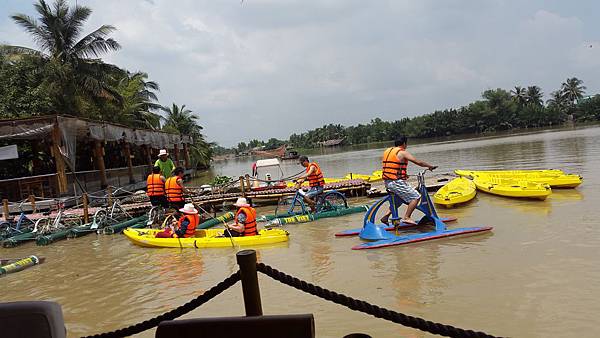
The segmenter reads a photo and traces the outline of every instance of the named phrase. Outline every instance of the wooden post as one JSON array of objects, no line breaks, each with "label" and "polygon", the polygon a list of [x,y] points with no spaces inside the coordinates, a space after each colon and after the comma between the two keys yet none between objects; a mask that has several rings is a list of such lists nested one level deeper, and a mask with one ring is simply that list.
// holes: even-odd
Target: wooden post
[{"label": "wooden post", "polygon": [[187,143],[185,143],[183,144],[184,158],[184,164],[186,169],[189,169],[191,165],[190,157],[189,152],[189,148]]},{"label": "wooden post", "polygon": [[54,159],[56,168],[58,193],[61,195],[67,192],[67,179],[65,171],[66,166],[62,155],[59,148],[61,143],[60,130],[57,121],[53,128],[52,135],[52,141],[51,154]]},{"label": "wooden post", "polygon": [[3,199],[2,204],[3,202],[3,213],[4,219],[5,221],[9,221],[9,213],[10,215],[9,204],[8,199]]},{"label": "wooden post", "polygon": [[236,256],[237,261],[240,271],[242,287],[246,316],[260,316],[263,314],[262,309],[261,300],[256,267],[257,259],[256,251],[252,250],[242,250],[237,253]]},{"label": "wooden post", "polygon": [[32,213],[36,213],[37,210],[36,209],[35,196],[31,194],[28,197],[28,199],[32,208]]},{"label": "wooden post", "polygon": [[152,161],[152,151],[150,147],[146,145],[143,145],[144,154],[146,157],[146,161],[148,165],[153,166],[154,161]]},{"label": "wooden post", "polygon": [[175,162],[176,167],[179,166],[179,148],[178,144],[174,144],[174,148],[173,150]]},{"label": "wooden post", "polygon": [[133,176],[133,172],[131,156],[131,152],[130,145],[128,142],[124,142],[124,154],[126,158],[127,162],[128,169],[129,183],[131,184],[135,183],[134,177]]},{"label": "wooden post", "polygon": [[84,192],[82,196],[83,212],[84,224],[90,223],[89,222],[89,213],[88,206],[89,202],[87,193]]},{"label": "wooden post", "polygon": [[112,204],[112,189],[109,185],[109,187],[107,187],[106,192],[107,190],[108,201],[108,205],[111,206]]},{"label": "wooden post", "polygon": [[244,180],[244,178],[245,177],[241,176],[239,178],[241,190],[242,196],[243,197],[245,198],[246,196]]},{"label": "wooden post", "polygon": [[251,189],[251,185],[250,178],[249,174],[245,174],[245,182],[246,188],[247,186],[250,191]]},{"label": "wooden post", "polygon": [[94,140],[94,161],[96,162],[96,166],[100,173],[101,189],[108,187],[104,158],[104,150],[102,142],[98,140]]}]

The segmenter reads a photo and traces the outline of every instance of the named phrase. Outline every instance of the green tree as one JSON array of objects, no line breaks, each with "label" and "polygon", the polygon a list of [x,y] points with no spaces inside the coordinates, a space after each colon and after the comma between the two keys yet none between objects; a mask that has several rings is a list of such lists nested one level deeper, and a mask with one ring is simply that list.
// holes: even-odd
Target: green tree
[{"label": "green tree", "polygon": [[97,98],[120,99],[119,95],[108,85],[109,75],[119,70],[115,66],[103,63],[98,57],[107,52],[117,50],[121,47],[116,41],[108,37],[116,28],[109,25],[104,25],[80,39],[83,27],[92,12],[88,7],[76,5],[70,8],[65,0],[56,0],[51,7],[43,0],[39,0],[34,6],[39,15],[38,20],[24,14],[16,14],[11,16],[14,22],[30,34],[40,50],[20,46],[0,45],[0,52],[4,54],[19,56],[27,55],[39,58],[44,61],[46,69],[50,72],[48,79],[56,91],[62,94],[54,96],[57,108],[62,112],[80,116],[76,94],[80,93]]},{"label": "green tree", "polygon": [[528,99],[527,93],[525,88],[519,86],[515,86],[514,88],[515,89],[510,92],[514,101],[520,106],[522,107],[523,106],[527,103]]},{"label": "green tree", "polygon": [[527,88],[526,95],[526,99],[528,104],[531,104],[539,106],[543,105],[543,92],[542,92],[540,87],[533,85],[535,86],[530,86]]},{"label": "green tree", "polygon": [[122,98],[122,114],[126,124],[139,128],[156,129],[160,129],[160,115],[155,113],[163,108],[159,103],[155,92],[160,90],[158,83],[151,81],[147,81],[148,75],[142,72],[138,72],[134,73],[126,72],[119,81],[116,90]]},{"label": "green tree", "polygon": [[572,105],[576,103],[580,99],[582,98],[586,88],[583,84],[583,81],[574,77],[568,79],[562,83],[561,91],[564,96],[565,100]]}]

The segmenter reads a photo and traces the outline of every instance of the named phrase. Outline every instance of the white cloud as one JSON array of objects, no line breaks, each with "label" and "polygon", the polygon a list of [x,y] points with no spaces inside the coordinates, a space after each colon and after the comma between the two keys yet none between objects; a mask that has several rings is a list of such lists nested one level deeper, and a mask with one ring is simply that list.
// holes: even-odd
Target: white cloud
[{"label": "white cloud", "polygon": [[[177,1],[159,0],[148,1],[78,0],[94,10],[87,31],[106,23],[118,26],[114,37],[124,46],[121,51],[108,56],[107,60],[132,70],[144,70],[161,85],[160,99],[163,104],[185,104],[198,114],[209,138],[227,145],[251,138],[284,137],[328,123],[356,124],[377,117],[391,119],[462,105],[478,98],[483,89],[499,87],[510,88],[516,85],[540,85],[547,94],[557,88],[566,77],[577,76],[584,80],[589,92],[597,92],[600,87],[600,43],[585,40],[588,35],[597,31],[598,25],[581,12],[576,4],[549,5],[541,1],[366,1],[350,0],[292,1],[270,0]],[[8,20],[0,19],[0,39],[18,43],[29,41],[26,35],[18,32]],[[589,5],[598,10],[600,5]]]}]

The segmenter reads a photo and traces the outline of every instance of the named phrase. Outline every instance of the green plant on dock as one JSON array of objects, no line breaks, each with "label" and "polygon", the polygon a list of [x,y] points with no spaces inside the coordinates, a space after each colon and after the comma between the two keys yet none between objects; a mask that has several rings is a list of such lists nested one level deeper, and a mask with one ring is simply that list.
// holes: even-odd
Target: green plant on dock
[{"label": "green plant on dock", "polygon": [[216,175],[218,176],[215,176],[210,184],[210,185],[214,187],[219,186],[225,185],[230,183],[234,180],[230,177],[226,176],[222,176]]}]

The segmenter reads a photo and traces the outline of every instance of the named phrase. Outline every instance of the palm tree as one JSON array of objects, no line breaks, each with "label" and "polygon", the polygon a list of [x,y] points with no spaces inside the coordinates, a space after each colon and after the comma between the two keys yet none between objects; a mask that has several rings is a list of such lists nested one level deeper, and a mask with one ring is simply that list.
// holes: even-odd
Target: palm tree
[{"label": "palm tree", "polygon": [[158,83],[151,81],[147,81],[148,75],[142,72],[138,72],[134,73],[126,72],[119,81],[116,88],[122,98],[122,106],[123,116],[128,119],[129,125],[145,128],[154,129],[160,128],[160,115],[154,112],[164,108],[158,103],[158,98],[154,92],[160,90]]},{"label": "palm tree", "polygon": [[576,103],[576,101],[582,98],[586,88],[583,84],[583,81],[575,77],[567,79],[565,83],[564,81],[562,84],[561,90],[566,99],[571,105]]},{"label": "palm tree", "polygon": [[527,102],[527,98],[526,89],[519,86],[515,86],[514,90],[510,90],[512,91],[510,92],[512,96],[514,101],[516,102],[521,106],[525,105]]},{"label": "palm tree", "polygon": [[197,138],[201,133],[203,127],[196,123],[198,118],[191,110],[187,109],[185,105],[181,105],[181,108],[173,102],[172,107],[162,107],[162,109],[167,115],[165,118],[165,124],[163,129],[169,131],[175,131],[185,135],[188,135]]},{"label": "palm tree", "polygon": [[556,107],[560,109],[564,108],[565,102],[565,97],[562,91],[558,90],[551,93],[551,98],[547,100],[547,103],[549,107]]},{"label": "palm tree", "polygon": [[31,35],[39,50],[26,47],[4,45],[0,46],[0,53],[17,56],[30,55],[45,60],[48,68],[53,74],[52,80],[60,93],[58,105],[66,113],[77,114],[75,95],[80,89],[85,94],[98,98],[120,99],[118,94],[108,85],[108,79],[110,75],[120,71],[116,66],[105,64],[98,57],[107,52],[117,50],[121,47],[116,41],[107,37],[116,29],[112,26],[104,25],[80,39],[85,22],[91,14],[91,9],[84,6],[75,6],[70,8],[65,0],[55,0],[52,7],[43,0],[39,0],[34,6],[39,15],[38,20],[24,14],[16,14],[11,16],[14,22]]},{"label": "palm tree", "polygon": [[530,86],[528,87],[526,92],[527,102],[529,104],[538,105],[542,105],[543,103],[543,92],[542,92],[540,87],[533,85],[535,86]]}]

